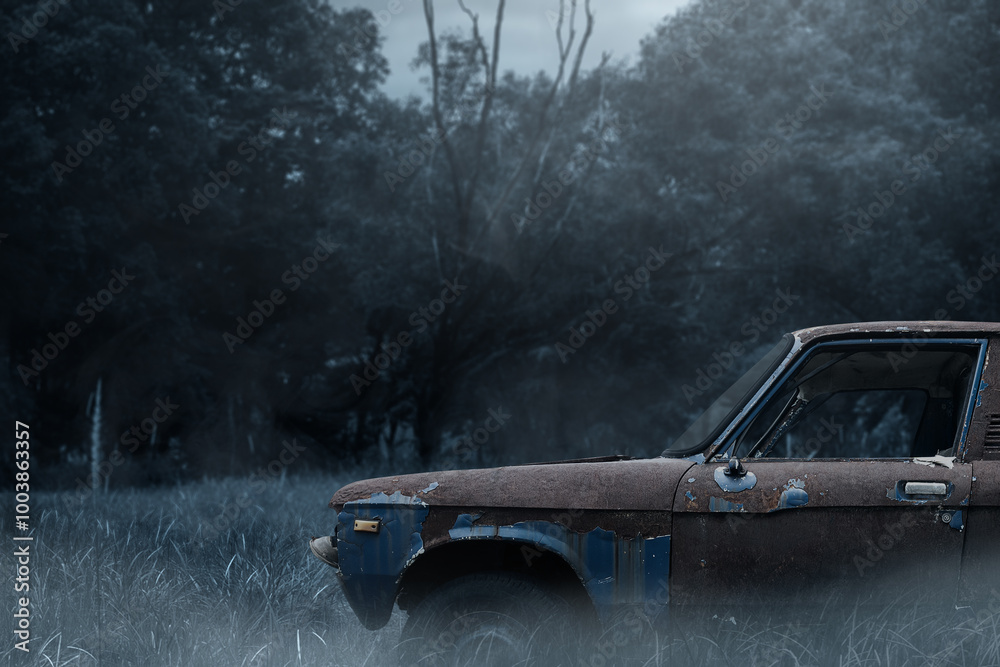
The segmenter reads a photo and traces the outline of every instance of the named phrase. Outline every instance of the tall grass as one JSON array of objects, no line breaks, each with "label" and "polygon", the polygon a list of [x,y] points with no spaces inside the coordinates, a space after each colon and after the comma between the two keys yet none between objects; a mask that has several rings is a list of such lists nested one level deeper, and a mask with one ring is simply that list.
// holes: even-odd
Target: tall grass
[{"label": "tall grass", "polygon": [[[17,665],[175,665],[179,666],[324,665],[389,665],[403,619],[397,618],[380,632],[365,631],[351,612],[330,569],[310,555],[307,542],[311,535],[330,534],[336,517],[325,503],[343,481],[329,476],[299,477],[276,483],[252,497],[228,530],[202,541],[205,529],[225,505],[232,506],[246,493],[245,480],[208,481],[173,488],[115,491],[68,510],[60,494],[33,494],[32,617],[31,653],[27,655],[4,642],[3,662]],[[9,535],[11,512],[3,512],[0,524]]]},{"label": "tall grass", "polygon": [[[347,477],[290,476],[247,498],[245,480],[204,481],[171,488],[113,491],[72,508],[60,494],[33,494],[32,615],[30,655],[14,649],[10,624],[0,656],[4,665],[121,665],[175,666],[338,665],[392,665],[404,615],[397,611],[385,629],[367,632],[352,614],[331,570],[309,554],[308,537],[331,532],[335,518],[325,503]],[[777,666],[781,665],[892,666],[941,665],[1000,665],[1000,617],[958,610],[942,615],[917,605],[879,613],[850,612],[779,620],[753,612],[725,614],[693,623],[678,623],[669,635],[648,632],[633,642],[625,628],[611,626],[598,640],[588,664]],[[224,531],[206,536],[205,527],[241,497],[250,502]],[[0,511],[0,527],[10,535],[12,512]],[[3,556],[4,572],[14,572],[13,559]]]}]

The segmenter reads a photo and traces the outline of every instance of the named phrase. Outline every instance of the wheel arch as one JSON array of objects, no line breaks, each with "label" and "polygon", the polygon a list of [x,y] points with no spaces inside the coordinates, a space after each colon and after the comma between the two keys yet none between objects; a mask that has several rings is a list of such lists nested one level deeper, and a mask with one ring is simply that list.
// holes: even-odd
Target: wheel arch
[{"label": "wheel arch", "polygon": [[545,588],[554,591],[576,607],[596,616],[595,606],[581,576],[562,555],[542,545],[523,539],[500,539],[483,537],[452,540],[427,550],[413,561],[401,574],[397,602],[402,610],[413,609],[431,590],[459,577],[480,572],[502,571],[522,574],[535,580]]}]

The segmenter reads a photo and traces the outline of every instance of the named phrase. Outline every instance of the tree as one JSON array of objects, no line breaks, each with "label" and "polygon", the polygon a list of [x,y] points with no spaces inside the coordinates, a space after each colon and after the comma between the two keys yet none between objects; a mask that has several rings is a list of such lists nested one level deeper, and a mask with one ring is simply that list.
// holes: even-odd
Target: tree
[{"label": "tree", "polygon": [[[137,3],[126,0],[97,0],[81,5],[60,5],[59,14],[0,66],[0,83],[10,100],[0,150],[7,164],[21,167],[3,171],[3,204],[9,215],[0,274],[17,288],[3,304],[0,323],[11,338],[9,382],[47,414],[58,414],[46,442],[75,445],[83,440],[81,417],[87,397],[102,376],[107,432],[116,435],[146,417],[158,398],[170,397],[184,406],[181,414],[158,432],[158,448],[175,436],[191,446],[191,466],[211,470],[221,449],[221,462],[230,463],[234,446],[248,447],[243,423],[255,429],[259,441],[272,439],[274,394],[288,391],[279,374],[304,381],[303,368],[284,363],[279,345],[312,322],[314,310],[337,309],[336,282],[337,270],[318,275],[295,296],[310,295],[275,315],[270,327],[230,355],[222,336],[275,289],[285,287],[282,274],[337,231],[336,206],[365,198],[364,186],[375,182],[374,159],[355,149],[374,133],[380,101],[376,88],[386,71],[372,14],[359,10],[340,12],[313,0],[292,0],[274,5],[242,5],[218,11],[210,2]],[[40,350],[71,321],[81,330],[42,370],[32,368],[32,350]],[[134,276],[110,304],[89,310],[76,307],[106,288],[115,270]],[[242,411],[229,422],[241,428],[219,428],[231,398]],[[38,7],[24,4],[10,19],[13,31]],[[322,349],[323,335],[312,334],[304,344]]]}]

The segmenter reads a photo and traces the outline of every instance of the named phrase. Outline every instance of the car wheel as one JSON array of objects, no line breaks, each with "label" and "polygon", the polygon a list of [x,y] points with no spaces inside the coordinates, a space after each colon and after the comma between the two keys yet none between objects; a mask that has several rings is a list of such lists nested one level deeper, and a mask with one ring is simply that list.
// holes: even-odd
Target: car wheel
[{"label": "car wheel", "polygon": [[563,598],[543,588],[528,577],[510,573],[495,572],[466,575],[455,579],[430,592],[410,614],[403,631],[400,647],[401,665],[448,666],[575,665],[582,635],[578,616]]}]

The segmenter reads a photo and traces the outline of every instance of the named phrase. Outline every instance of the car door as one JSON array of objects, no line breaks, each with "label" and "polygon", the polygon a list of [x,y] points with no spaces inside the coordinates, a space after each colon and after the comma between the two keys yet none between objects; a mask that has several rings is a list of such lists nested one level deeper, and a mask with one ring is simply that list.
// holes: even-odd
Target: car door
[{"label": "car door", "polygon": [[[982,620],[1000,614],[1000,493],[1000,390],[1000,366],[995,363],[987,366],[976,390],[976,412],[970,431],[967,459],[971,461],[974,473],[964,556],[960,605],[971,607],[977,619]],[[996,359],[1000,351],[1000,346],[995,339],[991,344],[989,358]]]},{"label": "car door", "polygon": [[980,375],[985,347],[983,340],[937,340],[915,347],[912,341],[866,339],[815,344],[803,350],[780,378],[776,379],[719,446],[726,455],[692,468],[679,485],[674,504],[674,538],[671,564],[673,601],[683,604],[727,598],[741,604],[787,602],[810,596],[846,596],[864,602],[887,601],[904,591],[953,599],[959,583],[965,524],[973,477],[972,465],[955,456],[965,444],[972,405],[970,388]]}]

